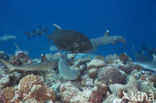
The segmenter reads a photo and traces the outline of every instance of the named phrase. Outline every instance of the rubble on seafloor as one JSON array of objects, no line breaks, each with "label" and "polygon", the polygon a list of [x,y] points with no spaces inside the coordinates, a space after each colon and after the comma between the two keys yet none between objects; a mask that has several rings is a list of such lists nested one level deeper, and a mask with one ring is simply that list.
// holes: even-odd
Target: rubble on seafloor
[{"label": "rubble on seafloor", "polygon": [[[75,80],[70,81],[68,80],[64,80],[60,77],[58,69],[53,69],[42,72],[27,72],[15,71],[11,73],[7,72],[7,67],[0,62],[0,103],[156,103],[155,99],[156,97],[156,74],[151,73],[146,71],[143,71],[141,66],[134,64],[132,60],[124,53],[118,56],[116,54],[105,57],[100,56],[96,56],[93,58],[75,58],[76,54],[67,54],[67,58],[73,60],[69,63],[73,70],[74,69],[78,72],[79,78]],[[11,57],[7,56],[6,60],[9,61],[8,58],[10,58],[10,62],[14,65],[23,65],[30,64],[33,62],[37,63],[41,61],[40,59],[31,60],[28,55],[24,54],[24,52],[21,52]],[[55,55],[49,54],[44,55],[49,59],[60,57],[60,53],[53,54]],[[2,59],[6,59],[5,58],[7,54],[3,53],[5,56],[1,54]]]}]

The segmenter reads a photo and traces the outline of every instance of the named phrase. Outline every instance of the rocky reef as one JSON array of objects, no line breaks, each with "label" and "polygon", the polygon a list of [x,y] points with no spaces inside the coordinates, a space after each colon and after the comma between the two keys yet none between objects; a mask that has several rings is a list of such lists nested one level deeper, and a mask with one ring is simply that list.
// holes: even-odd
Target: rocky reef
[{"label": "rocky reef", "polygon": [[[4,64],[0,63],[0,103],[156,103],[155,99],[156,97],[156,74],[146,71],[144,71],[142,67],[134,63],[126,53],[123,53],[119,55],[115,54],[106,57],[100,56],[96,56],[92,58],[76,58],[76,54],[67,54],[66,56],[68,63],[72,69],[77,72],[78,78],[75,80],[65,80],[61,77],[57,68],[44,71],[22,72],[17,70],[9,73],[7,68]],[[28,55],[23,52],[19,52],[19,53],[12,56],[6,59],[8,62],[10,58],[10,63],[17,66],[21,65],[25,65],[33,63],[38,63],[42,60],[38,59],[31,59]],[[45,56],[49,59],[53,58],[57,58],[61,56],[59,52],[55,54],[46,54]],[[1,53],[1,57],[6,57],[6,53]]]}]

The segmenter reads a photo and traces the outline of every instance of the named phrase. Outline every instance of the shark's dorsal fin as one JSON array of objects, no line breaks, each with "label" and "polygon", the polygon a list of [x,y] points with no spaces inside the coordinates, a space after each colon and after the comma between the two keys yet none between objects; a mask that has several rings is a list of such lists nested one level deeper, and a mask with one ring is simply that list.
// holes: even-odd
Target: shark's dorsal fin
[{"label": "shark's dorsal fin", "polygon": [[41,62],[45,62],[48,61],[47,57],[43,54],[41,54]]},{"label": "shark's dorsal fin", "polygon": [[106,34],[105,32],[104,36],[109,36],[109,30],[106,30]]},{"label": "shark's dorsal fin", "polygon": [[54,28],[55,27],[57,28],[55,29],[62,30],[62,28],[56,24],[53,24]]},{"label": "shark's dorsal fin", "polygon": [[153,61],[156,62],[156,55],[154,54],[152,54],[153,58]]}]

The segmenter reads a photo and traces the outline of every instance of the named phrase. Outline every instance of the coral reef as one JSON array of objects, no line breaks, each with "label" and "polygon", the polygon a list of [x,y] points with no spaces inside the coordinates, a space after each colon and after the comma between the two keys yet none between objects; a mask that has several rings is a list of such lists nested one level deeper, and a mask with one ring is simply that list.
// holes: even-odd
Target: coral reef
[{"label": "coral reef", "polygon": [[9,75],[2,75],[4,76],[0,78],[0,89],[4,88],[5,87],[8,85],[10,80]]},{"label": "coral reef", "polygon": [[34,98],[36,99],[36,100],[44,102],[48,100],[49,99],[55,101],[56,98],[55,93],[52,89],[48,88],[47,87],[44,83],[43,79],[42,77],[31,74],[32,75],[29,75],[25,77],[22,79],[21,80],[18,86],[18,88],[20,92],[21,94],[22,92],[22,96],[24,99],[31,98],[29,97]]},{"label": "coral reef", "polygon": [[88,74],[90,78],[96,78],[97,72],[98,71],[97,68],[93,68],[89,70],[88,69]]},{"label": "coral reef", "polygon": [[88,70],[89,69],[94,68],[100,68],[106,66],[106,65],[105,61],[104,61],[100,59],[92,59],[87,65]]},{"label": "coral reef", "polygon": [[0,103],[6,103],[6,101],[5,97],[1,95],[1,92],[0,95]]},{"label": "coral reef", "polygon": [[119,56],[119,58],[125,65],[128,60],[129,62],[129,57],[126,53],[121,53]]},{"label": "coral reef", "polygon": [[122,62],[119,58],[117,54],[112,54],[114,55],[108,55],[105,59],[106,63],[111,64],[122,64]]},{"label": "coral reef", "polygon": [[11,99],[14,97],[15,89],[14,87],[8,87],[6,88],[5,88],[1,90],[2,94],[5,98],[7,102],[11,102]]},{"label": "coral reef", "polygon": [[4,51],[0,51],[0,58],[5,60],[9,60],[10,56],[7,55]]},{"label": "coral reef", "polygon": [[103,98],[103,96],[106,92],[107,91],[107,87],[106,85],[101,83],[97,84],[92,88],[84,88],[84,91],[81,91],[76,87],[69,82],[67,83],[63,83],[65,84],[61,85],[60,90],[60,97],[61,97],[63,102],[68,103],[101,103]]},{"label": "coral reef", "polygon": [[108,66],[104,67],[99,70],[98,79],[101,81],[105,82],[107,84],[111,84],[120,83],[120,84],[124,83],[125,79],[125,75],[124,72],[120,72],[120,71],[117,67],[113,66]]},{"label": "coral reef", "polygon": [[[22,73],[19,71],[8,73],[6,67],[0,63],[0,103],[60,103],[152,103],[156,102],[155,100],[156,96],[156,75],[148,71],[144,71],[140,65],[136,64],[129,58],[127,54],[123,53],[118,56],[117,54],[106,56],[108,57],[96,56],[93,58],[76,58],[75,54],[70,53],[65,56],[67,58],[66,64],[61,65],[61,61],[59,65],[64,70],[64,65],[72,68],[69,69],[76,71],[76,74],[74,73],[66,72],[65,76],[70,77],[66,80],[62,79],[60,72],[56,66],[55,69],[49,69],[43,72],[38,71]],[[14,59],[12,63],[15,65],[23,65],[31,63],[34,61],[37,63],[40,63],[40,59],[31,60],[28,55],[24,55],[19,53],[14,56],[14,57],[19,59]],[[61,57],[61,53],[59,52],[53,55],[51,54],[45,54],[45,57],[49,60],[53,59],[57,59]],[[65,68],[68,71],[69,68]],[[76,79],[70,79],[76,77]]]},{"label": "coral reef", "polygon": [[55,92],[52,88],[48,88],[44,83],[43,78],[37,75],[29,74],[31,75],[28,75],[21,79],[19,84],[18,85],[16,89],[12,87],[8,87],[1,90],[2,94],[6,99],[7,103],[21,101],[30,101],[32,99],[40,103],[43,103],[49,100],[53,101],[53,103],[56,99],[56,95]]},{"label": "coral reef", "polygon": [[18,53],[17,51],[15,55],[11,57],[9,62],[14,65],[19,66],[29,64],[33,63],[32,62],[32,61],[28,55],[24,52],[22,51],[18,51]]}]

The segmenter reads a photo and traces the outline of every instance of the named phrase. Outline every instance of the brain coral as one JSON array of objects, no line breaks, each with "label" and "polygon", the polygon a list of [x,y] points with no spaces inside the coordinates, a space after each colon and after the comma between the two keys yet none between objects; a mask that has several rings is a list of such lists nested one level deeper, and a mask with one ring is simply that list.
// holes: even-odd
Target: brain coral
[{"label": "brain coral", "polygon": [[40,76],[31,74],[29,75],[28,75],[22,79],[21,80],[18,86],[18,88],[21,94],[22,94],[22,98],[25,100],[32,98],[34,98],[38,101],[40,101],[44,102],[48,100],[56,101],[54,100],[56,100],[56,96],[54,90],[50,88],[46,88],[48,87],[44,84],[43,78]]},{"label": "brain coral", "polygon": [[105,61],[98,59],[95,59],[91,60],[87,65],[88,70],[89,69],[94,68],[100,68],[106,66],[106,65]]},{"label": "brain coral", "polygon": [[99,80],[102,81],[107,84],[122,83],[124,82],[125,78],[125,74],[124,74],[121,72],[120,71],[117,67],[113,66],[109,65],[111,66],[104,67],[100,69],[98,76]]}]

